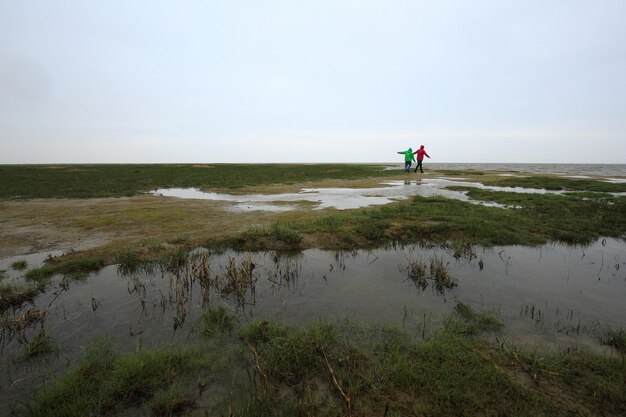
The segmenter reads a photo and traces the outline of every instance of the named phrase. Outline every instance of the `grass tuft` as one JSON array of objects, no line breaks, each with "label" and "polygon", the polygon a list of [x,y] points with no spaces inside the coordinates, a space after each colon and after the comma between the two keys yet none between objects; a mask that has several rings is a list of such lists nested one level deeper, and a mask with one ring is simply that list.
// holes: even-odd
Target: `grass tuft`
[{"label": "grass tuft", "polygon": [[220,306],[214,309],[204,310],[199,320],[199,329],[201,334],[209,336],[217,336],[226,335],[233,329],[233,318],[224,307]]},{"label": "grass tuft", "polygon": [[30,359],[36,357],[44,356],[58,351],[58,346],[54,339],[47,335],[43,328],[34,338],[26,343],[26,358]]},{"label": "grass tuft", "polygon": [[104,265],[102,258],[98,257],[86,257],[84,258],[72,259],[56,263],[49,264],[36,268],[30,270],[26,273],[25,278],[30,281],[34,281],[40,283],[46,283],[53,275],[58,274],[74,279],[80,279],[85,277],[91,273],[99,271]]},{"label": "grass tuft", "polygon": [[114,261],[118,266],[118,273],[124,276],[140,273],[144,273],[149,274],[154,273],[156,266],[154,261],[142,259],[136,252],[129,249],[125,249],[117,254]]},{"label": "grass tuft", "polygon": [[602,338],[602,342],[607,345],[615,348],[619,352],[623,355],[626,355],[626,332],[622,329],[615,330],[613,329],[608,329],[605,334]]},{"label": "grass tuft", "polygon": [[184,233],[179,233],[173,238],[169,240],[168,239],[168,243],[173,244],[183,244],[189,241],[190,238],[188,234]]},{"label": "grass tuft", "polygon": [[[90,415],[108,415],[113,410],[124,410],[133,405],[152,398],[157,393],[161,392],[157,398],[156,411],[168,411],[164,401],[170,388],[188,375],[208,365],[198,350],[190,349],[143,351],[120,355],[114,352],[110,343],[100,340],[89,348],[80,364],[61,378],[47,385],[45,389],[36,394],[30,402],[18,408],[17,412],[31,416],[67,416]],[[175,393],[179,398],[178,388],[173,388],[169,394],[170,400]],[[177,402],[177,410],[183,405]]]},{"label": "grass tuft", "polygon": [[28,264],[27,263],[25,260],[20,260],[16,261],[11,264],[11,268],[16,271],[21,271],[27,268]]}]

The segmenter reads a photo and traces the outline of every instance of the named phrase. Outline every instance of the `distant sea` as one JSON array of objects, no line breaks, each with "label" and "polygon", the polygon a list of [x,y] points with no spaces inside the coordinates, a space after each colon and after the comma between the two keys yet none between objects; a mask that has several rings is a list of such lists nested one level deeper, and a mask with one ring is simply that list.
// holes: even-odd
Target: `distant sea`
[{"label": "distant sea", "polygon": [[[607,177],[618,176],[622,177],[626,176],[626,164],[552,164],[540,163],[534,164],[510,163],[432,163],[425,160],[424,167],[426,171],[429,167],[433,169],[466,170],[473,170],[482,171],[489,170],[496,171],[557,174],[571,176],[602,176]],[[394,163],[393,168],[402,168],[404,163]]]}]

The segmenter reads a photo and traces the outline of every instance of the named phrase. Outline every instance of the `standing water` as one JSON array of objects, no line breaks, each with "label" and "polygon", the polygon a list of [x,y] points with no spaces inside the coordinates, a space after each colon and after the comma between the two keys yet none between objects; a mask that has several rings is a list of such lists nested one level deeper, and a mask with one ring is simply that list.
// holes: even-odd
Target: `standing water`
[{"label": "standing water", "polygon": [[549,245],[533,248],[517,246],[451,249],[435,247],[408,246],[366,251],[332,252],[310,249],[296,255],[282,255],[275,253],[211,253],[204,249],[192,251],[183,264],[169,272],[118,274],[117,266],[110,266],[82,281],[71,281],[58,277],[46,291],[15,313],[15,318],[29,309],[45,312],[45,316],[22,328],[24,337],[29,340],[42,329],[59,345],[59,355],[51,355],[42,362],[23,359],[25,347],[18,332],[3,328],[0,385],[0,405],[2,409],[42,384],[43,380],[66,369],[79,358],[85,346],[101,336],[112,338],[121,351],[185,343],[203,309],[223,306],[241,319],[273,319],[296,324],[322,319],[374,322],[405,327],[413,336],[426,336],[438,327],[459,301],[477,309],[497,311],[505,324],[503,335],[520,344],[550,346],[581,345],[598,348],[596,337],[604,329],[626,327],[626,246],[622,240],[606,239],[584,247]]}]

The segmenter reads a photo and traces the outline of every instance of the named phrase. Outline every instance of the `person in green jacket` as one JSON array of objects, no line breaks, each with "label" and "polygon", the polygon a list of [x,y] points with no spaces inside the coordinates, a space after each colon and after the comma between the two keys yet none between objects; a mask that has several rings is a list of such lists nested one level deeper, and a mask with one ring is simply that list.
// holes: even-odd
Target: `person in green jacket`
[{"label": "person in green jacket", "polygon": [[413,153],[412,148],[410,148],[406,151],[401,151],[396,153],[405,155],[405,169],[404,167],[405,172],[410,172],[410,169],[412,164],[415,160],[414,154]]}]

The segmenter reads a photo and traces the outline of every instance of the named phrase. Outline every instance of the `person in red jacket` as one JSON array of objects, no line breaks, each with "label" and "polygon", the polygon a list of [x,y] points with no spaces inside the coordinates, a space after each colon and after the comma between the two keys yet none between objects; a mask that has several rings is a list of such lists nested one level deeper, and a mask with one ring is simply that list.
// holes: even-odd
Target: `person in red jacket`
[{"label": "person in red jacket", "polygon": [[421,173],[425,173],[424,172],[422,168],[422,162],[424,158],[424,156],[428,157],[430,160],[430,157],[426,152],[424,149],[424,145],[420,145],[420,149],[413,153],[417,155],[417,163],[416,167],[414,171],[416,173],[418,168],[420,169]]}]

